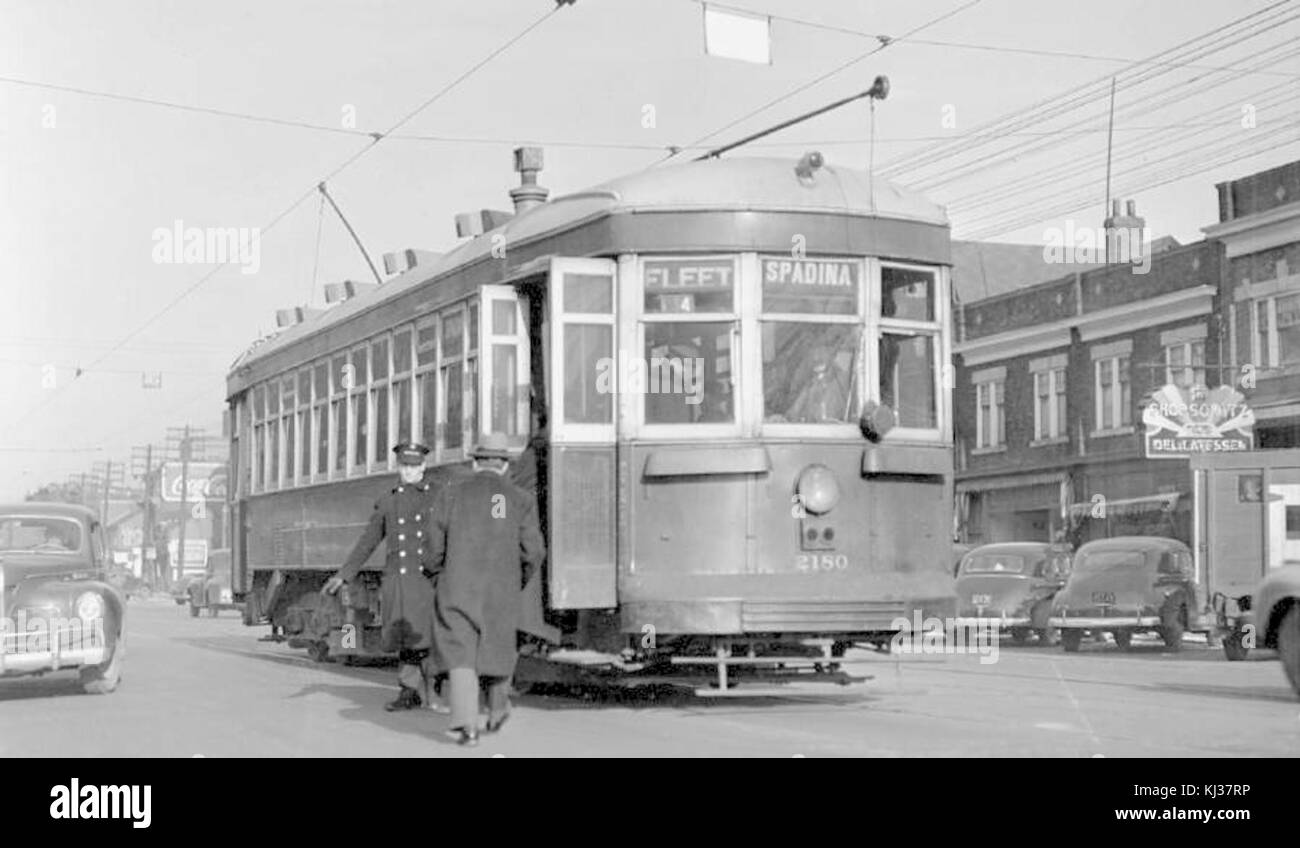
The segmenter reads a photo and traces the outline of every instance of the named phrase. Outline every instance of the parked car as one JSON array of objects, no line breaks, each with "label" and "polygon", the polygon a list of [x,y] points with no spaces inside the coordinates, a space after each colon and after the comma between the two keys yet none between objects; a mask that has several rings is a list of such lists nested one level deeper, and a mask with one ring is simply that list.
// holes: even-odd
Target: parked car
[{"label": "parked car", "polygon": [[1050,623],[1053,598],[1065,583],[1070,570],[1070,549],[1064,546],[1035,542],[1009,542],[984,545],[971,551],[962,559],[956,585],[959,626],[997,626],[1000,632],[1008,631],[1015,642],[1024,644],[1032,633],[1044,644],[1055,644],[1056,632]]},{"label": "parked car", "polygon": [[122,672],[124,649],[125,599],[107,578],[112,559],[95,511],[79,505],[34,502],[0,507],[0,678],[75,670],[86,693],[105,694],[116,690]]},{"label": "parked car", "polygon": [[1157,632],[1169,650],[1179,650],[1185,631],[1208,631],[1201,610],[1190,550],[1181,542],[1169,538],[1132,536],[1098,540],[1084,544],[1076,553],[1068,582],[1056,596],[1050,624],[1060,630],[1062,644],[1067,653],[1079,650],[1085,631],[1109,632],[1121,648],[1128,650],[1134,632]]},{"label": "parked car", "polygon": [[1283,566],[1272,570],[1253,593],[1251,616],[1256,627],[1260,646],[1277,650],[1287,677],[1296,693],[1300,696],[1300,563],[1289,562]]},{"label": "parked car", "polygon": [[209,556],[208,565],[204,574],[189,581],[186,591],[191,617],[197,617],[204,608],[214,617],[222,610],[242,610],[242,605],[234,602],[231,578],[231,558],[229,549],[213,550]]},{"label": "parked car", "polygon": [[963,559],[973,548],[973,546],[960,543],[954,543],[953,546],[952,572],[954,579],[958,577]]}]

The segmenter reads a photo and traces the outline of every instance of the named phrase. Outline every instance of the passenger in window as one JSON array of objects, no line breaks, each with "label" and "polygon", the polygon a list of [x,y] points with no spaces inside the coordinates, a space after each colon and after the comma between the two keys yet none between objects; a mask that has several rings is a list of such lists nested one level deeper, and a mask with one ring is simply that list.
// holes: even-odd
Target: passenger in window
[{"label": "passenger in window", "polygon": [[713,381],[703,395],[699,423],[725,423],[734,421],[734,416],[730,380],[726,377],[719,377]]},{"label": "passenger in window", "polygon": [[802,389],[785,415],[788,421],[804,423],[839,422],[845,421],[849,410],[849,386],[847,375],[834,361],[834,351],[827,346],[819,345],[811,353],[812,372],[809,383]]}]

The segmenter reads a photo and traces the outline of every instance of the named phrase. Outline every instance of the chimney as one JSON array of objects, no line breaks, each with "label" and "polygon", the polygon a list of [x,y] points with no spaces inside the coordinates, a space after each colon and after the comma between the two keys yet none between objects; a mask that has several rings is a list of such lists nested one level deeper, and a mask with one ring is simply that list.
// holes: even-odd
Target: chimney
[{"label": "chimney", "polygon": [[1106,239],[1106,264],[1125,262],[1138,264],[1142,262],[1144,254],[1145,219],[1137,214],[1135,201],[1130,199],[1125,202],[1125,212],[1121,215],[1121,201],[1116,199],[1112,201],[1112,214],[1105,219],[1104,224]]},{"label": "chimney", "polygon": [[549,195],[549,190],[537,184],[537,174],[543,167],[543,149],[539,147],[522,147],[514,149],[514,170],[521,174],[521,185],[508,191],[514,204],[516,214],[520,214],[546,202]]}]

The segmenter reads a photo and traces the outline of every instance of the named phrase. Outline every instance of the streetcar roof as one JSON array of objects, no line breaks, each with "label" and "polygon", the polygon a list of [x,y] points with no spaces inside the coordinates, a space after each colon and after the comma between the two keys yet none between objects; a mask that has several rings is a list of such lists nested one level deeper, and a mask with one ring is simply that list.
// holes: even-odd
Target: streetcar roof
[{"label": "streetcar roof", "polygon": [[795,175],[795,159],[738,157],[703,160],[646,169],[575,193],[562,195],[515,216],[501,226],[464,242],[428,263],[413,268],[301,322],[251,344],[230,367],[232,372],[418,287],[491,258],[494,246],[503,238],[509,251],[611,215],[646,213],[715,211],[736,212],[796,213],[890,219],[943,228],[950,226],[945,209],[921,194],[872,176],[867,171],[826,164],[807,182]]}]

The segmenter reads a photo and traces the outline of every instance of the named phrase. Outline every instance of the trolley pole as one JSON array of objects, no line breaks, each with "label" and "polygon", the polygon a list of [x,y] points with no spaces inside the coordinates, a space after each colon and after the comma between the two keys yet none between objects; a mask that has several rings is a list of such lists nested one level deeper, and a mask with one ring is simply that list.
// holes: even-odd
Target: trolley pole
[{"label": "trolley pole", "polygon": [[107,529],[109,506],[109,497],[111,484],[112,466],[111,459],[106,462],[104,489],[102,501],[101,518],[100,522],[106,533]]}]

